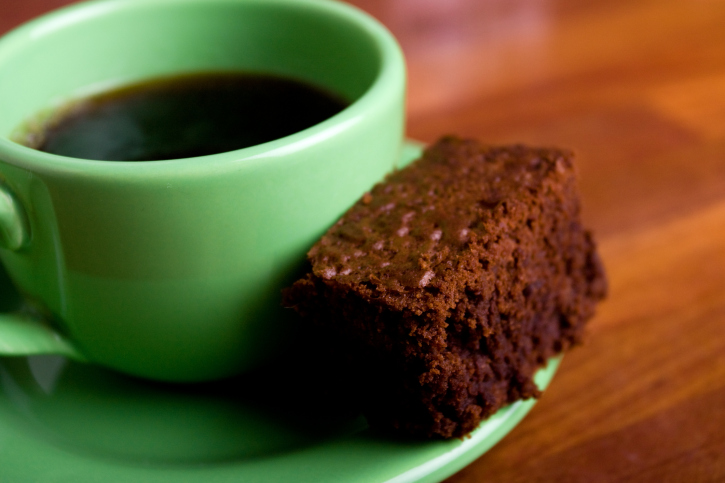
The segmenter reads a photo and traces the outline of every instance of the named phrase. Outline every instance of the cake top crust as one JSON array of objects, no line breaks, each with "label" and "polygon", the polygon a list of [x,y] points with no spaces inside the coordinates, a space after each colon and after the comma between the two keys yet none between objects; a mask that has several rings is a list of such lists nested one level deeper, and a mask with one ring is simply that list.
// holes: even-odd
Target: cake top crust
[{"label": "cake top crust", "polygon": [[406,307],[418,313],[452,308],[460,292],[468,286],[475,286],[477,275],[485,262],[481,257],[487,246],[502,239],[501,234],[527,223],[534,223],[537,213],[531,210],[532,201],[548,190],[561,191],[575,183],[572,155],[569,151],[551,148],[534,148],[518,145],[493,147],[453,137],[445,137],[427,149],[421,158],[406,168],[392,173],[357,202],[321,239],[308,253],[314,275],[322,279],[355,289],[391,307]]}]

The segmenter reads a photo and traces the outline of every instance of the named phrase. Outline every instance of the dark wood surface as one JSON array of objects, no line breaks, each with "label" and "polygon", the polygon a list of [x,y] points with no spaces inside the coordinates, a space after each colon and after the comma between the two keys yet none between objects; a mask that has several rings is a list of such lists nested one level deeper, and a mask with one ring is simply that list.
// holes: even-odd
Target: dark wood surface
[{"label": "dark wood surface", "polygon": [[[662,0],[354,0],[356,4],[386,24],[401,42],[409,67],[408,134],[427,143],[446,133],[471,136],[490,143],[520,142],[568,147],[577,151],[586,223],[595,229],[610,281],[610,295],[590,324],[588,343],[568,354],[552,384],[527,418],[492,450],[449,479],[449,483],[480,482],[580,481],[693,482],[725,481],[725,2]],[[68,1],[62,0],[0,0],[0,32]]]}]

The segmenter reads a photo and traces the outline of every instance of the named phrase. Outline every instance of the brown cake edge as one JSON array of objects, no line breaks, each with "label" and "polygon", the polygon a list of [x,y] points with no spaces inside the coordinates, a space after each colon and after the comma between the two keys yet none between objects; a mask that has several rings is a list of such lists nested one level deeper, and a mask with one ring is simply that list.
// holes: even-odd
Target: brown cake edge
[{"label": "brown cake edge", "polygon": [[[525,214],[524,219],[515,219],[499,240],[472,246],[491,277],[482,277],[481,284],[493,289],[468,292],[443,321],[438,313],[418,315],[406,310],[391,310],[383,298],[377,299],[361,286],[347,285],[310,273],[285,292],[285,303],[331,334],[330,345],[348,369],[350,376],[359,379],[365,415],[373,427],[419,437],[460,437],[475,429],[481,421],[511,402],[540,395],[532,376],[552,357],[581,342],[585,323],[593,314],[595,305],[606,293],[604,274],[591,233],[583,229],[579,220],[579,200],[570,158],[564,170],[556,163],[535,196],[512,199],[507,210]],[[528,213],[540,213],[532,225]],[[505,214],[498,217],[510,221]]]}]

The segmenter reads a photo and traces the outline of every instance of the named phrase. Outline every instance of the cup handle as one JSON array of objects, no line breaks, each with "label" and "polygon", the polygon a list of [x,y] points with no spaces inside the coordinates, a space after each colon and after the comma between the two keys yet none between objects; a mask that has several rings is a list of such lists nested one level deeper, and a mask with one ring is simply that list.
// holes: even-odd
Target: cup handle
[{"label": "cup handle", "polygon": [[12,250],[17,250],[23,247],[29,240],[29,229],[24,210],[15,197],[5,185],[0,184],[0,247]]},{"label": "cup handle", "polygon": [[61,355],[79,361],[86,361],[85,357],[66,339],[44,323],[26,314],[20,313],[0,314],[0,356],[22,356],[46,354]]},{"label": "cup handle", "polygon": [[[11,313],[0,313],[0,356],[16,356],[46,354],[62,355],[76,360],[85,361],[85,359],[70,342],[54,330],[40,318],[26,311],[22,311]],[[24,210],[7,186],[0,184],[0,247],[16,251],[27,245],[30,240],[30,232]],[[2,287],[1,299],[8,297],[8,287]],[[5,271],[0,265],[0,271]]]}]

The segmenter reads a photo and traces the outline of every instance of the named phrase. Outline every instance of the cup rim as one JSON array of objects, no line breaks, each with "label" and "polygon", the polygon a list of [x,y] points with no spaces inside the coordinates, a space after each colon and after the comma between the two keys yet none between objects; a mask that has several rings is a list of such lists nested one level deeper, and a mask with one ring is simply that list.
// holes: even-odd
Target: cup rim
[{"label": "cup rim", "polygon": [[125,9],[153,8],[160,5],[182,5],[202,2],[206,5],[243,4],[282,5],[316,9],[330,13],[358,27],[372,39],[380,57],[379,71],[371,84],[363,94],[339,113],[315,125],[293,134],[264,143],[236,150],[203,156],[165,160],[131,162],[125,161],[103,161],[69,157],[40,151],[12,141],[5,136],[0,136],[0,151],[3,162],[35,171],[115,177],[119,179],[145,177],[150,174],[173,171],[175,176],[194,176],[201,172],[252,169],[261,163],[282,162],[285,155],[308,148],[358,124],[376,101],[377,97],[383,95],[387,85],[399,79],[405,84],[405,63],[400,46],[388,29],[371,16],[357,7],[334,0],[93,0],[57,9],[27,22],[0,37],[0,58],[17,49],[22,49],[24,44],[60,29],[71,27],[75,24]]}]

